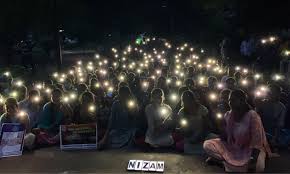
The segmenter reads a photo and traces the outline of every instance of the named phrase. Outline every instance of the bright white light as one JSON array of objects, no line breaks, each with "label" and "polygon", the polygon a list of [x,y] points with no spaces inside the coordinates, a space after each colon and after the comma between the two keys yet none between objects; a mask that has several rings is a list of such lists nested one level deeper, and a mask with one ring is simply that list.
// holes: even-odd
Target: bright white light
[{"label": "bright white light", "polygon": [[254,77],[256,80],[260,79],[261,77],[261,75],[259,74],[255,74]]},{"label": "bright white light", "polygon": [[218,83],[217,86],[218,89],[223,89],[224,85],[222,83]]},{"label": "bright white light", "polygon": [[217,99],[217,95],[215,93],[211,93],[210,95],[209,93],[209,97],[211,101],[216,101]]},{"label": "bright white light", "polygon": [[95,112],[96,108],[94,105],[90,105],[88,108],[88,111],[91,112]]},{"label": "bright white light", "polygon": [[187,126],[188,123],[186,119],[181,119],[180,122],[181,126],[183,127]]},{"label": "bright white light", "polygon": [[179,96],[175,94],[171,94],[170,98],[172,102],[173,100],[174,102],[177,101],[178,97]]},{"label": "bright white light", "polygon": [[113,92],[114,88],[112,87],[108,87],[108,91],[111,92]]},{"label": "bright white light", "polygon": [[220,119],[223,117],[222,113],[217,113],[216,116],[219,120]]},{"label": "bright white light", "polygon": [[5,73],[4,71],[4,75],[8,77],[9,75],[10,77],[10,72],[6,71]]},{"label": "bright white light", "polygon": [[248,85],[248,81],[246,80],[242,80],[241,83],[243,86],[247,86]]},{"label": "bright white light", "polygon": [[100,57],[99,53],[98,55],[97,53],[95,56],[96,59],[99,59]]},{"label": "bright white light", "polygon": [[20,80],[15,82],[16,86],[18,86],[19,87],[23,85],[23,81]]},{"label": "bright white light", "polygon": [[19,111],[18,115],[19,117],[23,117],[27,115],[24,111]]},{"label": "bright white light", "polygon": [[133,100],[129,100],[128,103],[128,107],[130,108],[134,108],[135,106],[135,102]]},{"label": "bright white light", "polygon": [[36,96],[33,98],[33,102],[38,103],[40,101],[40,97],[38,96]]}]

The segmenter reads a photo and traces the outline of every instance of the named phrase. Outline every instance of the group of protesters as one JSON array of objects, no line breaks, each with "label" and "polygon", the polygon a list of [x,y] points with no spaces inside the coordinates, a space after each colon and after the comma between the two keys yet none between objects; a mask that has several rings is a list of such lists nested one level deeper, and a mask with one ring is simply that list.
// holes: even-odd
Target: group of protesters
[{"label": "group of protesters", "polygon": [[4,72],[0,78],[0,110],[1,116],[0,123],[22,123],[26,129],[24,144],[25,148],[30,150],[59,144],[59,131],[60,125],[82,124],[96,123],[98,131],[98,149],[102,150],[114,148],[139,148],[145,151],[152,151],[160,149],[195,155],[207,154],[209,158],[205,161],[209,164],[215,164],[224,166],[226,171],[245,172],[252,168],[255,171],[260,172],[264,170],[266,157],[278,157],[279,149],[289,148],[290,136],[287,126],[290,102],[288,98],[289,90],[284,76],[279,74],[270,77],[241,66],[222,67],[218,59],[209,57],[204,49],[192,47],[187,43],[174,47],[168,42],[154,38],[148,38],[140,44],[133,44],[120,49],[112,48],[112,55],[104,57],[98,54],[88,62],[79,61],[74,65],[61,72],[56,72],[43,81],[26,84],[24,80],[16,79],[11,72]]}]

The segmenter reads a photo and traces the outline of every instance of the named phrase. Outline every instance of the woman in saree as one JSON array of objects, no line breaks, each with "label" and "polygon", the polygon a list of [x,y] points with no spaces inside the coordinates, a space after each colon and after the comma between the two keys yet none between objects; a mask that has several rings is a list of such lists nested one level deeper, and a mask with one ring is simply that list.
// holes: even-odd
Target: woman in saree
[{"label": "woman in saree", "polygon": [[231,92],[229,99],[229,103],[231,110],[226,113],[223,119],[223,132],[220,138],[213,139],[205,141],[203,146],[205,151],[211,157],[206,161],[212,161],[209,159],[215,159],[219,161],[222,161],[226,171],[229,172],[247,172],[249,168],[250,163],[255,165],[255,172],[262,172],[265,167],[265,160],[267,155],[270,157],[276,154],[272,154],[266,139],[265,132],[259,115],[253,110],[249,106],[246,101],[246,97],[245,93],[241,90],[235,90]]}]

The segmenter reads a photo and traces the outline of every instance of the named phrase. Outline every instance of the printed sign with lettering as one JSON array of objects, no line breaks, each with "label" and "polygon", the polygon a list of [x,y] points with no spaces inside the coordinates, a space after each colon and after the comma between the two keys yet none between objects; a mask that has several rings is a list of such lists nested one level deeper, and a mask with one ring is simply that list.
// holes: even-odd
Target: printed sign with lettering
[{"label": "printed sign with lettering", "polygon": [[81,124],[77,125],[61,125],[60,128],[60,146],[61,150],[65,150],[82,149],[97,149],[97,128],[96,124]]},{"label": "printed sign with lettering", "polygon": [[164,161],[152,161],[136,160],[129,160],[127,170],[130,171],[141,171],[158,172],[164,172],[165,165]]},{"label": "printed sign with lettering", "polygon": [[18,156],[22,155],[24,142],[25,130],[24,126],[22,124],[14,123],[4,123],[2,126],[1,130],[0,145],[0,158],[5,157]]}]

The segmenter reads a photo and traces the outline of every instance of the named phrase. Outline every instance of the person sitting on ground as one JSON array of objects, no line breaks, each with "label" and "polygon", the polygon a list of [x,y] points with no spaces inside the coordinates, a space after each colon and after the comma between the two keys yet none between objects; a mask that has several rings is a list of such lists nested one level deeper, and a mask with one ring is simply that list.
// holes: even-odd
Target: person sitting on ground
[{"label": "person sitting on ground", "polygon": [[[208,162],[212,161],[213,158],[223,163],[227,172],[248,172],[250,162],[254,163],[256,167],[255,168],[257,172],[262,172],[265,167],[265,159],[267,154],[271,156],[272,154],[267,141],[262,123],[259,115],[255,111],[251,110],[250,106],[246,103],[246,94],[241,90],[235,90],[231,92],[229,99],[229,103],[231,110],[225,114],[224,119],[224,125],[223,132],[220,138],[213,139],[205,141],[203,146],[205,151],[211,157],[206,161]],[[254,158],[251,162],[251,155]]]},{"label": "person sitting on ground", "polygon": [[238,71],[234,73],[234,78],[238,83],[242,78],[242,76],[241,72]]},{"label": "person sitting on ground", "polygon": [[177,131],[179,131],[182,135],[183,139],[179,141],[176,142],[176,147],[178,151],[182,151],[185,153],[189,153],[198,154],[203,153],[202,144],[206,137],[208,133],[207,132],[209,125],[206,125],[209,123],[208,118],[208,109],[204,106],[199,103],[194,95],[191,91],[185,91],[182,95],[181,99],[182,101],[182,107],[178,113],[178,117],[177,124],[178,128]]},{"label": "person sitting on ground", "polygon": [[39,119],[41,115],[42,108],[40,94],[38,90],[34,89],[33,89],[29,91],[28,96],[26,99],[20,102],[19,103],[19,107],[20,109],[25,111],[28,114],[30,122],[30,129],[35,128],[37,125]]},{"label": "person sitting on ground", "polygon": [[169,91],[168,87],[166,83],[166,78],[164,76],[160,76],[157,80],[157,82],[156,87],[162,89],[164,93],[165,96],[168,96],[169,95]]},{"label": "person sitting on ground", "polygon": [[148,128],[146,134],[145,142],[149,144],[150,146],[155,147],[168,147],[173,145],[173,139],[171,134],[173,129],[169,127],[172,125],[172,110],[170,106],[164,103],[163,104],[164,98],[164,94],[161,88],[156,88],[151,92],[151,97],[152,103],[146,106],[145,113],[147,120],[148,124]]},{"label": "person sitting on ground", "polygon": [[103,138],[100,142],[99,144],[99,148],[106,148],[104,147],[113,148],[123,148],[128,147],[128,148],[132,146],[136,130],[136,118],[138,114],[138,105],[135,98],[131,92],[129,87],[125,86],[123,86],[119,88],[118,95],[119,96],[117,100],[113,103],[111,110],[111,115],[109,121],[108,127],[105,134]]},{"label": "person sitting on ground", "polygon": [[228,99],[231,91],[229,89],[225,89],[221,91],[219,95],[219,101],[217,107],[217,112],[222,113],[220,114],[224,114],[231,109],[230,108],[230,107],[228,103]]},{"label": "person sitting on ground", "polygon": [[210,91],[217,91],[218,90],[217,87],[217,78],[214,76],[210,76],[207,81],[208,81],[208,85],[206,90],[207,92]]},{"label": "person sitting on ground", "polygon": [[226,89],[233,90],[237,89],[236,88],[236,80],[234,78],[230,77],[228,78],[227,79],[225,82]]},{"label": "person sitting on ground", "polygon": [[95,106],[95,102],[94,95],[90,92],[83,92],[85,93],[81,94],[80,100],[80,104],[74,109],[73,119],[73,123],[78,124],[84,124],[95,123],[97,120],[96,116],[97,110],[98,110],[96,104]]},{"label": "person sitting on ground", "polygon": [[0,129],[1,129],[3,124],[6,123],[19,123],[24,125],[26,133],[24,139],[24,147],[31,150],[34,146],[35,140],[35,135],[31,133],[30,124],[29,118],[27,114],[19,109],[17,102],[18,101],[14,98],[8,98],[5,102],[5,113],[3,114],[2,115],[0,119]]},{"label": "person sitting on ground", "polygon": [[290,139],[290,132],[284,128],[286,109],[285,105],[280,102],[281,88],[277,85],[270,85],[269,88],[268,99],[265,100],[256,108],[257,112],[261,115],[261,119],[263,123],[263,125],[267,134],[267,137],[271,145],[272,146],[276,148],[275,146],[285,146],[289,145]]},{"label": "person sitting on ground", "polygon": [[88,91],[89,88],[88,87],[85,83],[81,83],[77,85],[77,90],[79,93],[80,94],[85,93],[83,92]]},{"label": "person sitting on ground", "polygon": [[62,102],[62,91],[59,89],[54,89],[51,94],[51,101],[44,105],[43,110],[36,129],[33,129],[33,133],[37,134],[37,143],[41,145],[51,145],[55,144],[59,141],[58,136],[59,132],[59,128],[62,124],[66,125],[71,123],[72,113],[72,111],[69,105]]},{"label": "person sitting on ground", "polygon": [[179,100],[175,107],[174,107],[173,111],[174,115],[176,115],[182,107],[181,105],[182,103],[181,97],[183,93],[184,92],[188,90],[189,90],[189,88],[185,86],[183,86],[179,88],[178,93],[178,100]]}]

